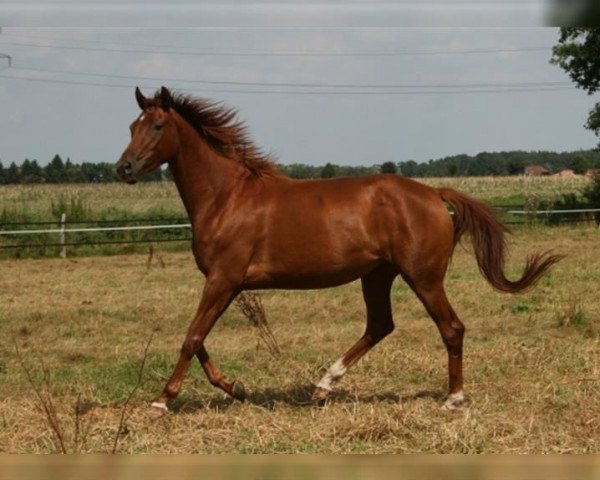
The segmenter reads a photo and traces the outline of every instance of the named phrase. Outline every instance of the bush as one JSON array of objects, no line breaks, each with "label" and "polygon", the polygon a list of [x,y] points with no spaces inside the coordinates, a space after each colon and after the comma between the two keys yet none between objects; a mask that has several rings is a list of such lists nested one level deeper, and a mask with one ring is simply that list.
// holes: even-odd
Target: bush
[{"label": "bush", "polygon": [[91,218],[91,209],[87,206],[82,198],[78,196],[72,196],[68,197],[62,194],[61,194],[56,201],[52,198],[51,203],[51,207],[52,215],[58,220],[60,220],[62,214],[65,213],[69,221],[82,221]]},{"label": "bush", "polygon": [[[594,177],[593,183],[584,191],[584,196],[589,203],[589,207],[594,208],[600,208],[600,173],[596,173]],[[596,222],[600,224],[600,212],[595,212],[595,218]]]},{"label": "bush", "polygon": [[588,201],[592,208],[600,208],[600,173],[597,173],[594,177],[593,183],[588,187],[584,193],[584,195]]},{"label": "bush", "polygon": [[[549,209],[554,210],[576,210],[590,208],[586,201],[576,194],[570,193],[561,195],[558,199],[552,202]],[[552,225],[569,222],[576,222],[582,220],[589,220],[589,213],[553,213],[548,215],[547,222]]]}]

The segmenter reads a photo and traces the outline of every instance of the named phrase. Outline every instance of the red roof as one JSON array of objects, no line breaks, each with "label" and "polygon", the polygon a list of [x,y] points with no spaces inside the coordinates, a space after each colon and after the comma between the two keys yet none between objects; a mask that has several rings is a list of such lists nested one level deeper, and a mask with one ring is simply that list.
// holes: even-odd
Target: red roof
[{"label": "red roof", "polygon": [[525,167],[525,175],[536,176],[547,175],[550,173],[548,169],[540,165],[530,165]]}]

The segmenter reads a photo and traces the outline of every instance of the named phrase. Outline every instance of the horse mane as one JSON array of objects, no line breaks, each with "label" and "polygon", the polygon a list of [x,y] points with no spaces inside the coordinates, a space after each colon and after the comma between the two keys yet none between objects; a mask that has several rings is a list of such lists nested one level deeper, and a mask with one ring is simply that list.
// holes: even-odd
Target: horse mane
[{"label": "horse mane", "polygon": [[[261,151],[250,138],[246,124],[236,118],[238,113],[236,109],[226,106],[221,103],[174,92],[172,96],[172,108],[194,128],[200,136],[208,142],[211,147],[224,156],[241,164],[254,176],[280,176],[281,172],[272,155]],[[160,102],[160,90],[155,95],[154,101]]]}]

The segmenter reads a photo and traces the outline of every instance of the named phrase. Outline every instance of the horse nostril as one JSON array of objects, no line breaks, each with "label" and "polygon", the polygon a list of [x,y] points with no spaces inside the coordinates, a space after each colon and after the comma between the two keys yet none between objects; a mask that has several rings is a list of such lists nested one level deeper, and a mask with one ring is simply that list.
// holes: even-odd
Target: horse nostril
[{"label": "horse nostril", "polygon": [[118,174],[122,176],[125,175],[130,175],[132,172],[133,167],[130,161],[125,161],[118,165],[117,170]]}]

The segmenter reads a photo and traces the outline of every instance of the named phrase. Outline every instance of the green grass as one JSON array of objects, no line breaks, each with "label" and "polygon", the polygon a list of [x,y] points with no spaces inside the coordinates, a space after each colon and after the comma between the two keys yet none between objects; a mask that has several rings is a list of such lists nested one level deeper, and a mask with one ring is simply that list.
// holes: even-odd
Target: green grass
[{"label": "green grass", "polygon": [[[1,187],[0,208],[0,223],[4,230],[39,229],[58,229],[61,214],[65,213],[67,222],[93,222],[88,224],[70,224],[66,228],[79,228],[146,225],[164,222],[187,223],[187,219],[174,184],[166,182],[128,186],[123,184],[71,185],[30,185]],[[66,233],[66,242],[85,244],[67,247],[69,256],[81,256],[138,253],[148,251],[148,243],[125,243],[111,244],[106,242],[132,242],[153,240],[166,241],[164,250],[176,251],[189,248],[189,241],[170,241],[189,237],[189,231],[184,229],[171,230],[94,232]],[[0,245],[38,245],[42,246],[0,249],[0,257],[57,257],[61,247],[44,245],[59,243],[59,233],[4,236],[0,236]],[[53,222],[48,225],[7,225],[8,223]],[[149,224],[145,219],[155,219]]]}]

